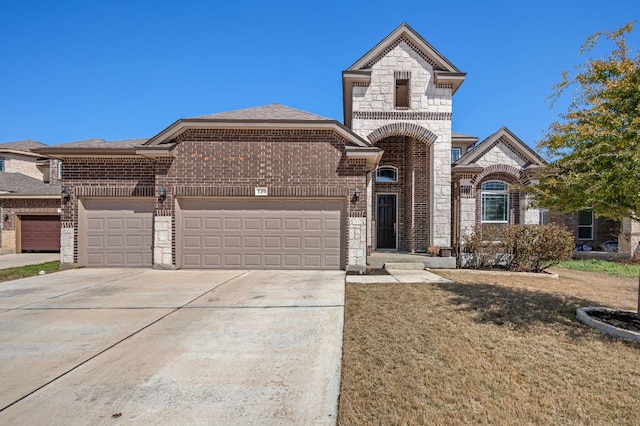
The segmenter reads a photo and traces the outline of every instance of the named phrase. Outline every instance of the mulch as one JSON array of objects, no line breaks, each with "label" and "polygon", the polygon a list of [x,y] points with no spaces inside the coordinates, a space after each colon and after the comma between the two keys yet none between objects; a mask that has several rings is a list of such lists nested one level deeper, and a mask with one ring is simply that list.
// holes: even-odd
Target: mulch
[{"label": "mulch", "polygon": [[595,318],[610,325],[626,330],[637,332],[640,332],[640,319],[638,319],[635,312],[621,311],[591,311],[587,314],[591,317]]}]

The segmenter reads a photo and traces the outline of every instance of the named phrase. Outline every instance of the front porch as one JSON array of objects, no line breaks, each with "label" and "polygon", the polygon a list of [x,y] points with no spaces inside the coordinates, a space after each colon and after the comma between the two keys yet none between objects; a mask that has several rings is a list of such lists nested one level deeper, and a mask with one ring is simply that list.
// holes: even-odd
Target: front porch
[{"label": "front porch", "polygon": [[422,263],[425,268],[438,269],[452,269],[456,268],[456,257],[443,257],[431,256],[427,254],[422,254],[402,252],[374,252],[367,256],[367,267],[371,269],[379,269],[383,268],[385,263]]}]

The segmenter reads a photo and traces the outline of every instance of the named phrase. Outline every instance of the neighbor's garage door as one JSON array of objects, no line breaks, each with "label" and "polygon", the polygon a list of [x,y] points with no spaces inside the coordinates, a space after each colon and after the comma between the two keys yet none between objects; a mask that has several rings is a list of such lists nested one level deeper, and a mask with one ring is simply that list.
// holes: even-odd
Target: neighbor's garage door
[{"label": "neighbor's garage door", "polygon": [[20,233],[21,251],[60,251],[60,238],[61,224],[59,216],[22,215],[20,218]]},{"label": "neighbor's garage door", "polygon": [[118,266],[129,267],[147,267],[152,265],[152,232],[154,204],[153,200],[104,199],[89,199],[83,201],[84,211],[84,225],[80,231],[80,238],[84,242],[80,256],[84,265],[90,267],[114,267]]},{"label": "neighbor's garage door", "polygon": [[338,269],[342,268],[341,255],[341,214],[344,206],[341,200],[230,200],[184,199],[180,201],[181,217],[179,248],[180,263],[182,268],[257,268],[280,269]]}]

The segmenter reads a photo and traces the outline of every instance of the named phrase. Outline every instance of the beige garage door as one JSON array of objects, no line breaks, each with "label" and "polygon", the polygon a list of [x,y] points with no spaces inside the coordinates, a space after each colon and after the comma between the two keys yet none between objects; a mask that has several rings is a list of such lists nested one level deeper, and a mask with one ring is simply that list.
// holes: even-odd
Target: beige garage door
[{"label": "beige garage door", "polygon": [[179,252],[181,267],[188,268],[314,269],[338,269],[342,268],[341,255],[341,220],[343,205],[342,200],[238,200],[184,199],[179,202],[181,210],[181,222]]},{"label": "beige garage door", "polygon": [[80,229],[80,239],[84,244],[80,244],[80,263],[89,267],[150,267],[152,263],[152,232],[154,204],[153,200],[104,199],[91,199],[83,201],[84,211],[83,225]]}]

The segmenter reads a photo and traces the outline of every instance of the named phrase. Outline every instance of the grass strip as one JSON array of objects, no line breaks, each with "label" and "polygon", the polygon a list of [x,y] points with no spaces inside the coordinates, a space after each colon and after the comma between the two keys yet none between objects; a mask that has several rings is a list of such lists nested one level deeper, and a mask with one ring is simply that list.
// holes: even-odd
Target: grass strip
[{"label": "grass strip", "polygon": [[590,272],[604,273],[612,276],[621,277],[633,278],[638,276],[640,272],[640,265],[632,265],[603,260],[593,259],[587,259],[583,260],[572,260],[561,262],[558,267],[566,269]]},{"label": "grass strip", "polygon": [[59,269],[59,261],[53,261],[44,263],[8,268],[0,270],[0,282],[10,281],[12,280],[34,276],[39,275],[40,271],[44,271],[47,273],[57,272]]}]

